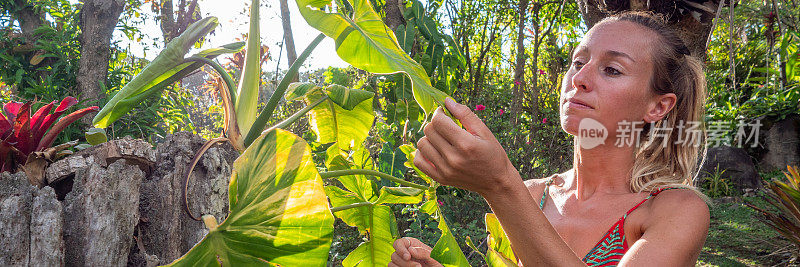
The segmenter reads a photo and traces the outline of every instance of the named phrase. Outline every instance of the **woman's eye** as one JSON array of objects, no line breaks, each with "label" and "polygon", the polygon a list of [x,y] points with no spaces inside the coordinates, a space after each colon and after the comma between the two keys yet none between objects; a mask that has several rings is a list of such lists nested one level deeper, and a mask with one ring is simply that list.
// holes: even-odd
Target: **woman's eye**
[{"label": "woman's eye", "polygon": [[605,70],[607,74],[614,76],[622,74],[621,72],[616,69],[612,67],[606,67]]},{"label": "woman's eye", "polygon": [[581,68],[581,67],[585,64],[581,62],[576,60],[577,61],[573,61],[572,63],[576,70]]}]

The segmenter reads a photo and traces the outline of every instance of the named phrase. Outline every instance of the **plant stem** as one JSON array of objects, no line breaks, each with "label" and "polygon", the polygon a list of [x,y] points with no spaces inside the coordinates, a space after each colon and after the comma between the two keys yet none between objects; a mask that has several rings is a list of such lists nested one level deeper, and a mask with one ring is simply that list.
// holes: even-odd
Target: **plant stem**
[{"label": "plant stem", "polygon": [[289,125],[293,123],[303,116],[312,109],[322,103],[329,98],[327,95],[323,95],[320,99],[313,103],[305,107],[288,118],[282,121],[266,130],[261,133],[268,132],[277,128],[284,129]]},{"label": "plant stem", "polygon": [[331,207],[330,209],[333,213],[344,210],[359,207],[373,205],[373,203],[369,202],[357,202],[359,203],[355,203],[342,206],[335,207]]},{"label": "plant stem", "polygon": [[255,120],[254,123],[244,139],[244,146],[247,147],[258,137],[271,117],[279,101],[283,96],[290,83],[298,73],[299,68],[314,49],[324,38],[324,34],[320,33],[309,45],[291,66],[268,101]]},{"label": "plant stem", "polygon": [[347,170],[341,170],[325,172],[320,172],[321,178],[326,179],[340,176],[353,175],[371,175],[390,180],[402,185],[424,190],[429,190],[430,187],[403,180],[403,179],[395,177],[391,175],[376,171],[372,170],[362,169],[349,169]]},{"label": "plant stem", "polygon": [[203,57],[191,57],[184,60],[187,62],[197,62],[204,63],[210,66],[222,77],[231,96],[231,101],[236,102],[235,86],[234,82],[231,76],[227,72],[224,68],[214,61],[210,59]]}]

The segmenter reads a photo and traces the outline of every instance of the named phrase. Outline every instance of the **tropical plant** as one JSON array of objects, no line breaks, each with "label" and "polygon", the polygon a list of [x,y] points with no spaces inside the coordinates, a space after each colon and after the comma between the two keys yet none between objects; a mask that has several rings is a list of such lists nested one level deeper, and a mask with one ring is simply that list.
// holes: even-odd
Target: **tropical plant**
[{"label": "tropical plant", "polygon": [[730,195],[730,181],[724,178],[723,174],[724,175],[727,169],[721,169],[718,164],[713,173],[712,172],[704,171],[707,175],[704,181],[702,186],[707,196],[711,198],[717,198]]},{"label": "tropical plant", "polygon": [[88,107],[71,113],[60,119],[61,115],[78,102],[74,97],[65,97],[51,114],[51,112],[57,100],[47,104],[40,108],[31,116],[31,108],[32,102],[21,103],[17,102],[9,102],[2,105],[4,114],[0,113],[0,154],[0,171],[16,171],[20,169],[25,170],[32,184],[41,186],[44,185],[42,173],[46,164],[43,160],[53,160],[57,152],[77,143],[72,143],[66,146],[59,146],[55,149],[50,149],[57,135],[69,125],[87,114],[98,110],[97,106]]},{"label": "tropical plant", "polygon": [[[426,200],[421,209],[438,220],[442,235],[433,250],[433,256],[445,265],[466,266],[467,262],[449,229],[437,204],[436,183],[419,172],[415,173],[429,185],[416,184],[395,176],[401,176],[402,157],[406,159],[405,165],[412,167],[414,147],[410,145],[386,149],[393,159],[388,166],[373,162],[368,151],[362,144],[369,135],[375,116],[372,105],[374,93],[337,85],[320,86],[308,83],[291,83],[303,61],[326,35],[336,40],[337,54],[355,67],[377,74],[403,73],[410,78],[413,97],[426,114],[430,114],[438,103],[442,103],[447,94],[433,87],[424,68],[400,48],[394,34],[388,30],[368,1],[356,0],[345,10],[319,9],[332,4],[328,2],[299,0],[297,4],[307,22],[322,32],[293,64],[261,111],[255,117],[260,73],[259,8],[251,8],[250,26],[244,63],[238,87],[234,87],[233,79],[212,58],[220,53],[235,52],[242,47],[233,45],[222,49],[207,50],[188,58],[183,58],[190,46],[216,26],[216,19],[212,17],[201,20],[189,26],[183,34],[175,39],[136,77],[119,91],[98,114],[92,123],[99,129],[107,126],[140,102],[203,64],[211,65],[221,77],[227,90],[220,88],[225,114],[225,137],[213,139],[206,143],[192,162],[192,168],[204,150],[218,142],[229,142],[243,153],[236,161],[229,189],[230,215],[218,226],[214,217],[201,216],[210,230],[209,234],[186,255],[172,264],[179,265],[213,264],[234,265],[261,262],[290,265],[301,263],[321,264],[327,259],[333,224],[332,213],[367,236],[366,241],[348,255],[343,264],[347,266],[387,265],[393,250],[391,244],[398,235],[394,215],[387,204],[419,203]],[[326,144],[323,168],[327,171],[317,172],[307,144],[298,137],[281,129],[296,121],[309,113],[311,128],[320,144]],[[264,130],[279,102],[284,97],[286,101],[303,100],[307,106],[283,121]],[[343,186],[322,186],[322,179],[335,179]],[[330,201],[332,209],[323,201],[326,194]],[[253,0],[250,7],[258,7],[259,1]],[[86,137],[101,132],[93,129]],[[187,214],[196,218],[187,208]]]},{"label": "tropical plant", "polygon": [[787,181],[782,181],[775,179],[766,183],[766,194],[761,197],[770,205],[767,207],[758,207],[750,203],[745,204],[761,214],[761,221],[774,229],[795,245],[796,249],[793,254],[796,258],[800,253],[800,176],[797,167],[787,166],[788,173],[784,172]]}]

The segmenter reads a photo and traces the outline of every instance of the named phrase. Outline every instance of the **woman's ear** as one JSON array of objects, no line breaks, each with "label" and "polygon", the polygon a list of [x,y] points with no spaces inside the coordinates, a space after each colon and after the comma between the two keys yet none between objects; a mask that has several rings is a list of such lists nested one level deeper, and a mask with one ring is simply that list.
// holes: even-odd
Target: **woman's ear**
[{"label": "woman's ear", "polygon": [[676,95],[673,93],[669,93],[662,95],[656,95],[653,99],[648,106],[648,109],[645,114],[644,121],[648,123],[655,122],[660,120],[664,118],[674,107],[676,103],[677,99]]}]

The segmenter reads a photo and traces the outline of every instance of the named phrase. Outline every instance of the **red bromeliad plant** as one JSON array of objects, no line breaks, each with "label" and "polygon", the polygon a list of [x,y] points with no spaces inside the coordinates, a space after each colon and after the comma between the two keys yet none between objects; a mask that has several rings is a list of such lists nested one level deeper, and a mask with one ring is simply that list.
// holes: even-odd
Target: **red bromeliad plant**
[{"label": "red bromeliad plant", "polygon": [[58,120],[65,111],[77,103],[75,97],[65,97],[52,114],[50,113],[57,101],[52,102],[40,108],[31,117],[31,102],[24,103],[12,102],[3,104],[3,111],[0,115],[0,171],[17,171],[27,163],[32,153],[45,151],[52,145],[57,135],[70,124],[87,114],[99,110],[97,106],[88,107],[71,113]]}]

